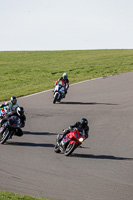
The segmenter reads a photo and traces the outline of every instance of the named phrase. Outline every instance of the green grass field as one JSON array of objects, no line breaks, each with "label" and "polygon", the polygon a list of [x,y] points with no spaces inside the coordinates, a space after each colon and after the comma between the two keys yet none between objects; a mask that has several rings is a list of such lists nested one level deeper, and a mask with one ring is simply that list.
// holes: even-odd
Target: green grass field
[{"label": "green grass field", "polygon": [[0,70],[1,74],[0,81],[0,101],[7,100],[13,95],[18,97],[30,94],[49,89],[53,88],[55,81],[65,72],[67,72],[69,76],[70,84],[76,82],[94,78],[108,75],[121,73],[133,70],[133,50],[77,50],[73,51],[18,51],[0,52]]}]

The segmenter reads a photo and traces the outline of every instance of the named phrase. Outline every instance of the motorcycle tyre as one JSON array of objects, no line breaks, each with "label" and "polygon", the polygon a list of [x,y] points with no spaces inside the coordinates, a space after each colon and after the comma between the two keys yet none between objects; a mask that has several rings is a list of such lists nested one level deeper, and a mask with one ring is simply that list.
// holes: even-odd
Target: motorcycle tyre
[{"label": "motorcycle tyre", "polygon": [[[68,144],[66,149],[64,153],[65,156],[67,156],[71,155],[73,151],[77,148],[77,144],[75,143],[70,144],[72,145]],[[69,146],[70,146],[69,150],[68,148]],[[68,149],[68,151],[66,150]]]},{"label": "motorcycle tyre", "polygon": [[55,104],[57,100],[58,94],[57,92],[53,100],[53,104]]},{"label": "motorcycle tyre", "polygon": [[[4,133],[2,134],[2,139],[0,139],[0,144],[4,144],[7,140],[10,134],[9,130],[7,129],[4,131]],[[3,136],[4,133],[6,134]],[[6,132],[6,133],[5,132]]]},{"label": "motorcycle tyre", "polygon": [[62,151],[58,148],[60,147],[56,145],[54,150],[56,153],[60,153]]}]

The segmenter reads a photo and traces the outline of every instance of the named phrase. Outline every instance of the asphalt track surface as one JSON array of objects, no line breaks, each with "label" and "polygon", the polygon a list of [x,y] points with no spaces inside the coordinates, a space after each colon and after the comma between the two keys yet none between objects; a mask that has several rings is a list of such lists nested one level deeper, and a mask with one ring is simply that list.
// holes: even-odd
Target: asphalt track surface
[{"label": "asphalt track surface", "polygon": [[[61,103],[52,104],[52,91],[43,92],[39,94],[33,95],[18,99],[18,103],[25,108],[27,119],[26,125],[24,129],[24,136],[20,138],[15,136],[4,145],[0,145],[0,190],[4,190],[26,195],[30,195],[36,197],[42,197],[60,200],[133,200],[133,72],[116,75],[84,82],[79,84],[71,85],[68,93],[66,97]],[[90,128],[89,137],[82,145],[82,148],[77,148],[71,157],[66,157],[62,154],[57,154],[53,151],[57,133],[61,133],[63,129],[85,116],[88,119]]]}]

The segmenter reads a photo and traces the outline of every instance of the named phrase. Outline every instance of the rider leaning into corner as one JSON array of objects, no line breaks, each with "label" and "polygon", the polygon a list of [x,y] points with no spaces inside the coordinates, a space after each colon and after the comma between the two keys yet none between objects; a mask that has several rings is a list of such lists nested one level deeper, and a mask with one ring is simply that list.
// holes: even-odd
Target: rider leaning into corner
[{"label": "rider leaning into corner", "polygon": [[69,87],[69,83],[68,74],[67,73],[63,73],[63,76],[58,79],[55,83],[56,86],[58,82],[59,83],[64,86],[65,85],[66,86],[65,91],[65,96],[67,93],[67,91]]},{"label": "rider leaning into corner", "polygon": [[12,96],[10,100],[11,101],[8,101],[0,105],[0,109],[1,108],[5,106],[7,107],[8,112],[11,112],[16,110],[17,108],[18,106],[19,108],[19,104],[17,102],[17,98],[14,96]]},{"label": "rider leaning into corner", "polygon": [[62,136],[59,140],[59,143],[64,137],[65,136],[69,133],[71,133],[69,132],[75,128],[77,128],[81,136],[82,134],[85,138],[86,140],[89,136],[88,132],[89,134],[89,130],[88,121],[86,118],[82,118],[79,123],[79,121],[78,121],[74,124],[72,125],[67,129],[63,131],[63,135]]},{"label": "rider leaning into corner", "polygon": [[20,129],[23,128],[25,125],[26,117],[24,113],[24,108],[22,107],[17,107],[17,109],[13,111],[6,115],[6,117],[2,119],[1,124],[2,126],[7,120],[8,122],[8,119],[12,116],[17,116],[20,120],[20,124],[16,131],[15,135],[20,136],[24,135],[23,134],[23,131]]}]

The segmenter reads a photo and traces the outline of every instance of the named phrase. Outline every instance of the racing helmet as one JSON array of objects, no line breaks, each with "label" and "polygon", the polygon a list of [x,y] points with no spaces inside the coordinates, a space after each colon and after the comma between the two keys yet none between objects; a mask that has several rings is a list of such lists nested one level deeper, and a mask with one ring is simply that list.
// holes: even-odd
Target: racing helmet
[{"label": "racing helmet", "polygon": [[17,109],[17,113],[20,117],[21,116],[24,114],[24,108],[22,107],[18,107]]},{"label": "racing helmet", "polygon": [[80,121],[81,125],[82,128],[86,128],[88,124],[88,120],[86,118],[82,118]]},{"label": "racing helmet", "polygon": [[11,99],[10,99],[12,104],[15,105],[17,102],[17,98],[14,96],[12,96]]},{"label": "racing helmet", "polygon": [[63,73],[63,79],[67,79],[68,78],[68,74],[67,73]]}]

